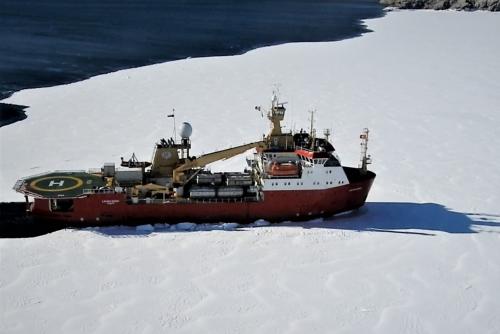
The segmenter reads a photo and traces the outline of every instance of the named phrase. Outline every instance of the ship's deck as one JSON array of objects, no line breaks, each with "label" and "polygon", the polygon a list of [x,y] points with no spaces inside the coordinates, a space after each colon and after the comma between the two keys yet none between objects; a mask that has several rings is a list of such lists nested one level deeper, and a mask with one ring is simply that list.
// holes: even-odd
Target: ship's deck
[{"label": "ship's deck", "polygon": [[20,179],[14,186],[14,190],[33,197],[50,199],[53,198],[74,198],[84,196],[84,189],[96,189],[105,185],[105,182],[101,176],[90,174],[83,171],[56,171]]}]

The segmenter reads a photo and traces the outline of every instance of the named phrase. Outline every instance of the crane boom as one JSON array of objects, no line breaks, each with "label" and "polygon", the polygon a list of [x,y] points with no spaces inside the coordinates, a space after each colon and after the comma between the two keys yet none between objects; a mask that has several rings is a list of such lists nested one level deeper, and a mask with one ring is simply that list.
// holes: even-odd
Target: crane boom
[{"label": "crane boom", "polygon": [[221,160],[227,159],[242,153],[252,148],[259,147],[264,147],[265,143],[266,142],[261,141],[255,142],[234,147],[210,153],[201,156],[192,160],[188,161],[173,170],[177,173],[185,171],[194,168],[198,168],[203,167],[210,163]]}]

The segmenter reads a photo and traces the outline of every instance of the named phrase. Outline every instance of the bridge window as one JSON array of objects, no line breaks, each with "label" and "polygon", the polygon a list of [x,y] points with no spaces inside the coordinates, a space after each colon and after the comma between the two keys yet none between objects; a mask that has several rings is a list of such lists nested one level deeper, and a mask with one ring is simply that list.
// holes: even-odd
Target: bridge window
[{"label": "bridge window", "polygon": [[326,167],[335,167],[340,166],[340,162],[332,155],[330,155],[330,156],[324,165]]}]

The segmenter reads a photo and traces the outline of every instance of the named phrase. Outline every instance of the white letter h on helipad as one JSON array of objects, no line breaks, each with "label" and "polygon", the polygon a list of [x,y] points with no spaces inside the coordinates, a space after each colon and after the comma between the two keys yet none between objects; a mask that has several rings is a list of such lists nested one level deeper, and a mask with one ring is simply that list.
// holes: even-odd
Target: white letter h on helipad
[{"label": "white letter h on helipad", "polygon": [[51,180],[49,184],[49,187],[51,187],[55,185],[60,186],[58,187],[62,187],[64,183],[64,180],[59,180],[61,181],[57,182],[53,180]]}]

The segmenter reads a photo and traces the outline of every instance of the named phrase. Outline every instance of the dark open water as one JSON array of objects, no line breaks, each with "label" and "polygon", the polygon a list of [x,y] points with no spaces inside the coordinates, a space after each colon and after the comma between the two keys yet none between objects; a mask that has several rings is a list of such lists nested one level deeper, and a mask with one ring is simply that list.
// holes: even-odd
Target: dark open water
[{"label": "dark open water", "polygon": [[0,0],[0,99],[9,96],[12,92],[26,88],[40,87],[72,82],[100,74],[126,68],[190,57],[239,54],[256,47],[296,41],[332,41],[356,36],[367,31],[360,23],[361,19],[382,16],[382,8],[376,0],[116,0]]},{"label": "dark open water", "polygon": [[[77,81],[99,74],[137,66],[191,57],[239,54],[257,47],[297,41],[331,41],[357,36],[367,31],[361,24],[360,20],[384,15],[377,0],[133,0],[0,0],[0,101],[20,89],[49,86]],[[0,209],[0,235],[4,236],[5,228],[15,236],[18,230],[25,236],[34,230],[17,224],[25,222],[23,203],[8,203]],[[24,106],[0,103],[0,127],[25,118]]]}]

